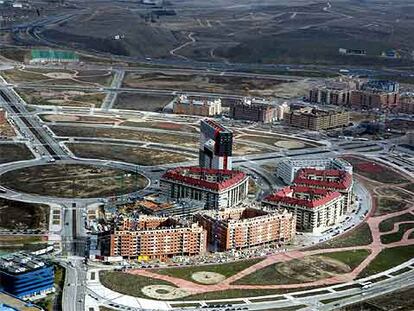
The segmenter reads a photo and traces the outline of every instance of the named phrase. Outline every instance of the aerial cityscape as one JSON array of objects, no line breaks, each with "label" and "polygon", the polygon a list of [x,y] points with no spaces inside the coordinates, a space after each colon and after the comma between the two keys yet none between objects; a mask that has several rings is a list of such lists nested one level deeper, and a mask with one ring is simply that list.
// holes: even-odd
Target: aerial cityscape
[{"label": "aerial cityscape", "polygon": [[269,311],[414,311],[414,1],[406,0],[208,0],[0,0],[0,311],[117,311],[199,310],[214,311],[260,310]]}]

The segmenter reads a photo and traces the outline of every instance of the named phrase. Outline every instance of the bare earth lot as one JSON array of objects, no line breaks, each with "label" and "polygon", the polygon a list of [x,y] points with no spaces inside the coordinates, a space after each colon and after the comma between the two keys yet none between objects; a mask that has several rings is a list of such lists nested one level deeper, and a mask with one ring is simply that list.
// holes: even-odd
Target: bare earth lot
[{"label": "bare earth lot", "polygon": [[124,86],[128,87],[143,88],[155,88],[185,91],[203,91],[234,94],[237,93],[247,96],[277,96],[280,84],[287,81],[280,80],[237,77],[228,77],[213,75],[203,75],[181,74],[149,73],[142,74],[138,73],[128,73],[124,81]]},{"label": "bare earth lot", "polygon": [[15,161],[28,160],[33,158],[33,156],[29,149],[23,144],[10,144],[6,143],[8,144],[0,144],[0,164],[3,163],[11,162]]},{"label": "bare earth lot", "polygon": [[195,159],[195,157],[184,156],[170,151],[165,151],[154,149],[150,149],[132,146],[128,146],[111,144],[80,144],[66,144],[69,148],[76,156],[84,158],[94,158],[108,160],[114,160],[146,166],[161,165],[165,164],[182,162]]},{"label": "bare earth lot", "polygon": [[44,230],[48,228],[49,214],[49,206],[45,205],[28,203],[7,200],[5,199],[0,199],[0,228],[7,229],[39,229]]},{"label": "bare earth lot", "polygon": [[139,190],[146,186],[147,182],[146,178],[138,174],[126,174],[124,171],[86,165],[60,165],[50,165],[36,166],[8,172],[0,177],[0,183],[7,187],[20,191],[39,195],[59,197],[75,197],[84,198],[110,196],[117,194],[124,194]]},{"label": "bare earth lot", "polygon": [[167,104],[173,100],[173,96],[161,95],[153,95],[130,93],[119,93],[115,103],[114,108],[119,109],[134,110],[145,111],[160,112]]}]

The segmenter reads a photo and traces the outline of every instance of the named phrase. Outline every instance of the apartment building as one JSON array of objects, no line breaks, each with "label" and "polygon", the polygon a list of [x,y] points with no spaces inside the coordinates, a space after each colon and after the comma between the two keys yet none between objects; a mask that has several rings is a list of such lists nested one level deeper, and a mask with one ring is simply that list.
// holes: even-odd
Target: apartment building
[{"label": "apartment building", "polygon": [[225,251],[236,249],[242,249],[265,244],[286,242],[292,239],[295,234],[295,218],[293,214],[285,211],[278,212],[272,211],[268,211],[252,208],[233,208],[216,211],[209,211],[197,214],[194,218],[206,229],[209,243],[214,250]]}]

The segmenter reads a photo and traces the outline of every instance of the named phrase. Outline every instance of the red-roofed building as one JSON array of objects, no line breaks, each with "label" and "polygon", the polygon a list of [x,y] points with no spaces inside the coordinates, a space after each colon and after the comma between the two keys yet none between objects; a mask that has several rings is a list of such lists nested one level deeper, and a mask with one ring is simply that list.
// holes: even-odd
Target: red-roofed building
[{"label": "red-roofed building", "polygon": [[331,191],[326,189],[303,186],[288,186],[266,197],[263,201],[263,205],[277,209],[285,209],[292,213],[296,216],[296,228],[298,231],[315,232],[321,232],[334,225],[340,222],[341,216],[346,213],[345,203],[345,199],[343,195],[337,191]]},{"label": "red-roofed building", "polygon": [[247,198],[248,190],[248,177],[244,172],[233,170],[225,170],[209,169],[197,167],[179,167],[174,169],[169,170],[161,177],[160,184],[163,194],[170,199],[176,200],[186,198],[205,202],[207,208],[223,208],[232,207],[242,202]]},{"label": "red-roofed building", "polygon": [[352,200],[353,184],[353,179],[351,174],[345,171],[332,169],[324,170],[313,169],[309,168],[306,168],[299,171],[296,177],[293,182],[295,185],[300,186],[311,187],[317,189],[323,189],[331,191],[338,192],[344,196],[345,202],[345,212],[350,211],[351,207]]}]

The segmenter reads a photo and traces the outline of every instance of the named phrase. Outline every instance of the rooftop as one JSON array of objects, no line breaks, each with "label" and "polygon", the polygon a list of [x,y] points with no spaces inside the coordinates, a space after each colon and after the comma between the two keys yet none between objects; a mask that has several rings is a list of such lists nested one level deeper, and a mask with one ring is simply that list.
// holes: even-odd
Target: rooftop
[{"label": "rooftop", "polygon": [[24,273],[39,269],[48,265],[45,261],[41,259],[37,256],[22,252],[10,254],[0,257],[0,271],[3,271],[7,273],[13,274],[17,274]]},{"label": "rooftop", "polygon": [[340,197],[342,195],[338,192],[334,191],[334,192],[323,189],[317,189],[309,187],[301,186],[288,186],[278,191],[273,194],[266,197],[263,201],[285,204],[292,206],[299,206],[309,208],[316,208],[320,206],[324,205],[329,202]]},{"label": "rooftop", "polygon": [[174,169],[169,170],[161,177],[164,179],[176,181],[193,186],[218,191],[224,190],[230,188],[234,186],[246,178],[246,174],[240,171],[234,170],[225,170],[209,169],[197,167],[179,167]]},{"label": "rooftop", "polygon": [[340,170],[330,169],[325,170],[321,170],[310,168],[304,168],[299,171],[296,177],[293,182],[295,184],[308,186],[319,187],[332,188],[340,190],[345,190],[349,188],[352,184],[352,176],[348,172]]},{"label": "rooftop", "polygon": [[207,124],[217,130],[221,132],[229,132],[231,133],[232,131],[228,129],[216,121],[212,119],[204,119],[200,122],[203,122]]}]

